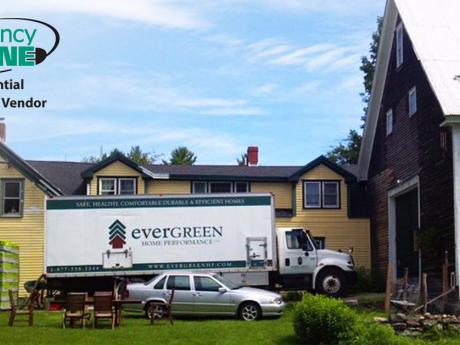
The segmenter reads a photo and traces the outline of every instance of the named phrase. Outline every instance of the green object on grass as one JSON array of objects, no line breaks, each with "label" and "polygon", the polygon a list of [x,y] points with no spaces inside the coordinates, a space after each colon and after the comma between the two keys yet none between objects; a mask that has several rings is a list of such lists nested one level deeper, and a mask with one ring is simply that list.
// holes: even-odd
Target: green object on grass
[{"label": "green object on grass", "polygon": [[11,241],[0,240],[0,310],[2,310],[10,308],[9,298],[8,291],[11,290],[17,295],[19,287],[19,246]]}]

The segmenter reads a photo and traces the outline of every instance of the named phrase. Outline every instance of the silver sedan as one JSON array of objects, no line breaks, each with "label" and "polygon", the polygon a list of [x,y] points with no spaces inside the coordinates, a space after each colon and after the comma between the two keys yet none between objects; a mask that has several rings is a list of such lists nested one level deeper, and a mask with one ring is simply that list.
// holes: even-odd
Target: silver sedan
[{"label": "silver sedan", "polygon": [[282,315],[285,305],[280,295],[266,290],[240,286],[217,274],[183,273],[163,273],[146,283],[138,283],[128,284],[126,290],[126,299],[142,300],[142,305],[132,305],[129,309],[147,312],[153,308],[156,317],[161,317],[162,305],[169,302],[171,291],[174,290],[174,297],[172,303],[172,313],[178,315],[232,315],[247,321],[259,320],[262,316],[278,316]]}]

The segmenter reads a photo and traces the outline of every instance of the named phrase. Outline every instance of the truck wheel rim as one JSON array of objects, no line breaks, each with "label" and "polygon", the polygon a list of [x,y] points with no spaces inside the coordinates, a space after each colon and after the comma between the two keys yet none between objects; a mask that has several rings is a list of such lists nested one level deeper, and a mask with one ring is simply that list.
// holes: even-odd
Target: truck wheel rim
[{"label": "truck wheel rim", "polygon": [[243,307],[242,314],[244,320],[248,321],[252,321],[256,319],[258,314],[258,312],[257,308],[253,305],[247,305]]},{"label": "truck wheel rim", "polygon": [[322,286],[324,291],[328,294],[333,294],[337,293],[340,289],[341,287],[341,283],[337,276],[333,275],[329,275],[324,278]]}]

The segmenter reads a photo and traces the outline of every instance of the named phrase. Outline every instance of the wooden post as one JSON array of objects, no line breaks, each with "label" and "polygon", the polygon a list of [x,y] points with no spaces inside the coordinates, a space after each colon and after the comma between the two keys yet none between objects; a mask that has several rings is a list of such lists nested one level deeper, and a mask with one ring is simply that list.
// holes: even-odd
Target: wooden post
[{"label": "wooden post", "polygon": [[427,305],[428,300],[428,296],[427,279],[427,273],[423,273],[422,276],[422,285],[421,283],[422,289],[422,299],[423,309],[423,313],[426,313],[427,311],[428,303]]},{"label": "wooden post", "polygon": [[405,268],[404,269],[403,286],[403,297],[402,295],[403,300],[407,301],[408,295],[408,289],[409,271],[407,267]]},{"label": "wooden post", "polygon": [[[445,251],[444,257],[444,261],[442,269],[442,292],[443,294],[447,292],[450,288],[449,286],[448,267],[449,263],[448,260],[448,251]],[[444,310],[446,306],[448,301],[448,296],[447,294],[442,298],[443,308]]]},{"label": "wooden post", "polygon": [[384,307],[384,312],[388,314],[390,313],[390,303],[392,294],[393,276],[393,271],[392,273],[393,266],[391,262],[392,261],[388,261],[387,273],[386,290],[385,300]]}]

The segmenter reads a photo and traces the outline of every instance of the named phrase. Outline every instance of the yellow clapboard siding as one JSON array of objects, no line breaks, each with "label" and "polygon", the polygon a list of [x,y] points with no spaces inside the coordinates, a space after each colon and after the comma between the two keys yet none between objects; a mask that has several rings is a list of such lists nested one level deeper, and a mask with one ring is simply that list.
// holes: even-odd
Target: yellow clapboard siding
[{"label": "yellow clapboard siding", "polygon": [[148,190],[149,194],[191,194],[191,181],[181,181],[159,180],[155,180],[153,181],[149,181]]},{"label": "yellow clapboard siding", "polygon": [[276,183],[256,182],[252,182],[250,185],[251,192],[269,192],[274,194],[275,203],[275,207],[281,209],[290,209],[292,206],[292,184],[288,183]]},{"label": "yellow clapboard siding", "polygon": [[[45,194],[37,187],[25,178],[24,182],[24,209],[23,216],[16,218],[0,217],[0,239],[12,241],[18,244],[20,248],[20,295],[24,297],[25,293],[23,286],[25,281],[37,279],[44,271],[44,218]],[[24,178],[16,169],[4,162],[0,162],[0,178]]]},{"label": "yellow clapboard siding", "polygon": [[137,171],[133,169],[120,161],[116,161],[111,164],[96,172],[95,173],[90,183],[90,195],[98,195],[98,177],[105,177],[103,176],[112,177],[137,177],[137,194],[144,194],[145,190],[144,181],[141,174]]}]

